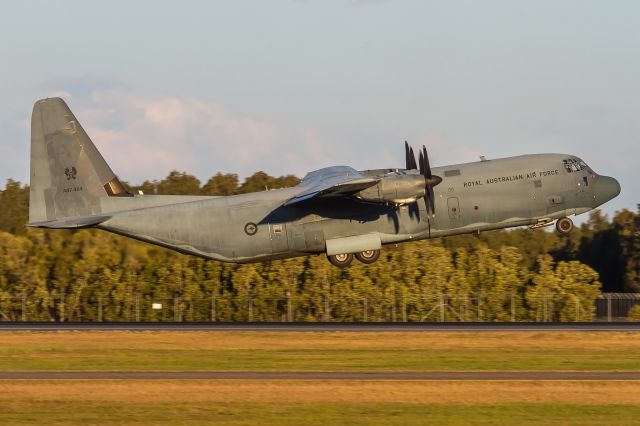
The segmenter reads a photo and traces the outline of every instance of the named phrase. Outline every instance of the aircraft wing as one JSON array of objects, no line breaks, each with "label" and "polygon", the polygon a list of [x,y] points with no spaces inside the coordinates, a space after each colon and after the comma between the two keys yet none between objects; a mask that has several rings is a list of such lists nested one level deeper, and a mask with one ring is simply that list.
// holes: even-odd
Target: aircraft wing
[{"label": "aircraft wing", "polygon": [[309,199],[318,197],[347,195],[355,193],[372,186],[378,183],[380,179],[373,177],[367,177],[349,166],[333,166],[314,171],[307,174],[297,186],[301,191],[283,204],[290,205],[304,201]]}]

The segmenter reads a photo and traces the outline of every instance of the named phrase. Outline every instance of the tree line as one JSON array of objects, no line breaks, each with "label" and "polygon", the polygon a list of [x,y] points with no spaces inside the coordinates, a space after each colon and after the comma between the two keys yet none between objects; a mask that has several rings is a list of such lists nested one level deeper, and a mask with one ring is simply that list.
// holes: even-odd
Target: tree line
[{"label": "tree line", "polygon": [[[567,237],[543,230],[518,229],[444,238],[385,247],[380,260],[372,265],[355,264],[342,271],[330,265],[322,255],[245,265],[226,264],[183,255],[168,250],[97,230],[42,230],[25,228],[28,212],[28,187],[10,179],[0,194],[0,319],[56,321],[92,320],[291,321],[498,321],[590,320],[594,314],[594,300],[604,291],[638,291],[640,214],[625,210],[619,212],[610,220],[599,211],[592,212],[588,220]],[[195,176],[173,170],[165,179],[129,186],[129,190],[152,194],[227,195],[290,186],[300,182],[295,176],[272,177],[260,171],[240,182],[237,175],[218,173],[202,185]],[[162,309],[153,309],[153,303],[162,304]]]}]

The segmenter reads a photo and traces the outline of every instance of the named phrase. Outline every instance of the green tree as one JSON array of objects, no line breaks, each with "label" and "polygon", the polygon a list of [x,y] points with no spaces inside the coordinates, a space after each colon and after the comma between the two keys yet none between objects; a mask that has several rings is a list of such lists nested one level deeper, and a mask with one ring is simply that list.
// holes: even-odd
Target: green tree
[{"label": "green tree", "polygon": [[220,196],[229,196],[237,193],[238,189],[238,175],[231,173],[227,174],[218,173],[210,178],[204,186],[201,191],[203,195]]},{"label": "green tree", "polygon": [[248,177],[245,180],[238,190],[239,193],[245,193],[263,191],[269,189],[273,189],[269,186],[273,183],[273,178],[264,172],[260,171]]},{"label": "green tree", "polygon": [[166,195],[200,195],[200,181],[195,177],[184,172],[172,170],[166,178],[160,181],[157,186],[157,194]]},{"label": "green tree", "polygon": [[450,288],[450,282],[453,271],[453,264],[451,252],[443,247],[426,243],[421,250],[415,252],[419,272],[418,283],[416,290],[414,302],[420,316],[419,320],[424,321],[426,320],[451,319],[452,312],[447,299],[455,295]]},{"label": "green tree", "polygon": [[262,171],[259,171],[248,177],[245,180],[238,190],[239,193],[255,192],[273,189],[277,189],[296,185],[300,182],[297,177],[290,175],[278,177],[273,177]]},{"label": "green tree", "polygon": [[28,221],[28,212],[29,190],[29,186],[22,186],[19,182],[9,179],[5,185],[5,189],[0,191],[0,231],[4,231],[16,234],[26,234],[25,226]]},{"label": "green tree", "polygon": [[526,293],[526,301],[531,310],[529,314],[532,320],[548,322],[553,320],[553,302],[555,297],[559,292],[560,284],[556,275],[553,269],[554,265],[553,258],[549,255],[543,255],[538,258],[538,271],[533,275],[532,285],[527,288]]},{"label": "green tree", "polygon": [[634,305],[630,310],[628,316],[628,321],[631,321],[640,322],[640,305]]},{"label": "green tree", "polygon": [[592,320],[595,313],[595,299],[601,295],[600,289],[601,285],[598,279],[598,274],[591,268],[577,261],[559,262],[556,266],[550,256],[546,255],[539,258],[539,268],[533,279],[533,285],[527,289],[527,302],[534,310],[530,313],[535,315],[532,319],[539,321],[585,321]]},{"label": "green tree", "polygon": [[140,192],[145,195],[154,195],[158,193],[159,182],[155,180],[153,181],[145,180],[141,185],[137,186],[132,186],[130,191],[134,194],[138,194]]},{"label": "green tree", "polygon": [[623,290],[631,292],[640,292],[640,214],[624,209],[616,214],[613,221],[613,225],[617,233],[620,246],[621,255],[618,259],[617,270],[624,273],[623,279],[624,283]]},{"label": "green tree", "polygon": [[249,264],[245,265],[240,265],[233,273],[232,278],[232,282],[235,292],[234,315],[232,320],[241,321],[254,321],[254,307],[256,292],[256,288],[260,287],[262,283],[262,278],[258,272],[256,264]]},{"label": "green tree", "polygon": [[622,250],[618,229],[608,221],[608,218],[598,210],[594,210],[590,215],[588,220],[585,224],[582,229],[584,237],[581,243],[578,255],[576,259],[590,266],[596,270],[602,278],[605,291],[614,292],[624,291],[625,265],[625,260]]},{"label": "green tree", "polygon": [[601,295],[601,284],[598,280],[598,275],[593,269],[588,266],[576,261],[558,262],[555,273],[560,285],[560,293],[555,302],[557,319],[561,321],[589,321],[593,320],[595,313],[595,299]]}]

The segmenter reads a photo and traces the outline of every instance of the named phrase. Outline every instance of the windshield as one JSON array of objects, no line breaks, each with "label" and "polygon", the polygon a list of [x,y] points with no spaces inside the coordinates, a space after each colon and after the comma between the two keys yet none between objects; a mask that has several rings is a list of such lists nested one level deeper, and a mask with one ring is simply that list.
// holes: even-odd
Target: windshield
[{"label": "windshield", "polygon": [[563,160],[563,165],[566,172],[571,173],[581,171],[585,169],[589,169],[585,162],[579,159],[575,158],[570,158],[568,159]]}]

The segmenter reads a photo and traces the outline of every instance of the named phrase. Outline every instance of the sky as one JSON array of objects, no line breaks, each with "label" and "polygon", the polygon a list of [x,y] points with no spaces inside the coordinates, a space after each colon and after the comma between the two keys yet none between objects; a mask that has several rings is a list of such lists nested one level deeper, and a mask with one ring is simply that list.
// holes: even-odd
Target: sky
[{"label": "sky", "polygon": [[360,169],[404,166],[403,141],[427,146],[432,165],[442,165],[531,153],[554,152],[577,154],[598,173],[617,177],[623,192],[603,209],[609,213],[624,208],[635,209],[639,200],[640,113],[640,1],[483,0],[399,1],[370,0],[246,1],[29,1],[0,0],[0,178],[28,182],[30,117],[33,102],[47,96],[63,96],[115,173],[132,184],[165,177],[172,169],[196,175],[203,183],[217,172],[238,173],[242,179],[260,169],[272,175],[303,174],[328,165],[348,165]]}]

